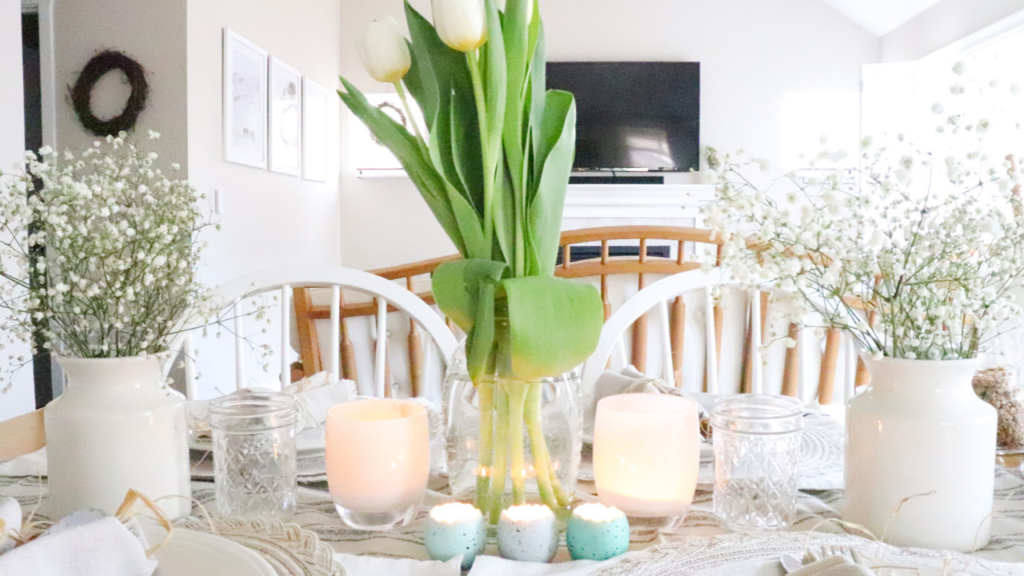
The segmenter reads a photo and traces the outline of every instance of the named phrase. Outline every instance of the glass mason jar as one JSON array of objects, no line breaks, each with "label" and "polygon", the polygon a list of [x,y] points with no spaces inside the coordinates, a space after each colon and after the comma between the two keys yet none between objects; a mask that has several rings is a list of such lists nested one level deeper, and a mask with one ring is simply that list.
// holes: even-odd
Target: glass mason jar
[{"label": "glass mason jar", "polygon": [[298,416],[295,400],[291,395],[265,390],[244,389],[211,401],[209,410],[213,441],[216,501],[219,512],[225,516],[288,518],[295,512],[297,501],[296,433]]},{"label": "glass mason jar", "polygon": [[[497,524],[501,510],[517,502],[542,503],[549,505],[555,512],[566,511],[574,496],[582,446],[582,402],[580,373],[575,370],[554,378],[545,378],[537,382],[523,382],[492,378],[475,385],[468,374],[464,342],[449,363],[444,384],[444,412],[446,417],[447,466],[452,494],[455,500],[474,502],[492,524]],[[524,412],[516,416],[516,399]]]},{"label": "glass mason jar", "polygon": [[742,532],[782,530],[792,523],[797,507],[797,473],[800,453],[803,406],[799,400],[783,396],[740,394],[720,398],[714,403],[711,419],[715,464],[715,482],[713,496],[714,513],[732,530]]}]

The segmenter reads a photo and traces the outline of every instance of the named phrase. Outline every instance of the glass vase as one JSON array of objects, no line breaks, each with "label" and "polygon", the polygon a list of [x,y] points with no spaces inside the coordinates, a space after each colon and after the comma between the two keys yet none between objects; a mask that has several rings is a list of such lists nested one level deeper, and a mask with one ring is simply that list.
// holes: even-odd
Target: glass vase
[{"label": "glass vase", "polygon": [[576,370],[530,383],[488,376],[475,385],[468,374],[464,343],[449,363],[444,384],[444,409],[446,417],[447,466],[452,494],[456,500],[473,502],[493,524],[497,524],[501,510],[513,504],[534,503],[547,504],[557,515],[567,510],[574,496],[582,446],[582,401],[580,373]]}]

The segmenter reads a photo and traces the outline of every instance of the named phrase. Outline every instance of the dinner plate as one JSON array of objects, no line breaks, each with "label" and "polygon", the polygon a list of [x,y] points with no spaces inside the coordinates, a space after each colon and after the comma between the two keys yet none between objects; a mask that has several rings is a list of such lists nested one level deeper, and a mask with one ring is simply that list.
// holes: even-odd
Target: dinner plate
[{"label": "dinner plate", "polygon": [[[296,438],[296,451],[298,456],[310,456],[318,454],[323,454],[325,451],[325,440],[323,427],[313,427],[311,428],[306,428],[297,433]],[[213,448],[212,438],[206,436],[197,438],[189,435],[188,441],[190,449],[201,451],[211,451]]]},{"label": "dinner plate", "polygon": [[[155,552],[155,557],[160,563],[153,576],[278,576],[270,564],[255,552],[239,544],[218,536],[179,528],[175,528],[170,540]],[[151,546],[163,541],[167,533],[163,527],[157,525],[145,524],[143,530]]]}]

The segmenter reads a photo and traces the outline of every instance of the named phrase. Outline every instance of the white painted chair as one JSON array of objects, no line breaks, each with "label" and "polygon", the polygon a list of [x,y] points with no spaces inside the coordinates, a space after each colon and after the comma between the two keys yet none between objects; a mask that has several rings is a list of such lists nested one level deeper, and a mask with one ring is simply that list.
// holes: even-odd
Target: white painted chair
[{"label": "white painted chair", "polygon": [[[756,393],[786,393],[799,397],[806,402],[820,398],[822,403],[841,402],[852,396],[856,380],[857,350],[854,339],[844,334],[842,346],[837,338],[825,345],[825,339],[814,340],[812,330],[803,330],[796,334],[800,348],[785,350],[785,370],[793,372],[793,387],[788,391],[784,375],[781,385],[766,386],[765,363],[759,343],[764,341],[763,292],[738,288],[725,268],[717,268],[708,273],[697,270],[683,272],[663,279],[643,289],[623,303],[604,325],[597,348],[585,364],[583,375],[584,391],[592,390],[596,379],[610,364],[613,353],[618,351],[620,367],[628,363],[622,343],[624,334],[640,317],[657,308],[653,319],[661,326],[652,342],[660,340],[659,354],[651,355],[661,360],[640,371],[669,383],[682,382],[683,389],[713,393],[731,393],[745,391]],[[692,303],[699,306],[697,315],[688,314],[700,327],[700,333],[686,338],[687,352],[695,352],[694,348],[703,348],[701,355],[686,354],[690,360],[702,360],[702,370],[687,370],[690,378],[677,377],[683,367],[675,365],[670,342],[669,301],[688,294]],[[715,289],[732,290],[731,307],[740,314],[734,314],[738,330],[722,339],[716,337],[715,304]],[[737,351],[730,358],[737,359],[745,366],[745,382],[732,382],[727,386],[719,379],[721,355],[716,340]],[[838,353],[841,365],[839,394],[832,395],[832,381],[819,387],[819,379],[830,379],[821,366],[831,358],[833,375]],[[810,354],[812,350],[821,350],[820,354]]]},{"label": "white painted chair", "polygon": [[[329,288],[332,292],[330,323],[331,378],[333,382],[340,378],[340,295],[342,289],[358,291],[373,297],[377,303],[376,334],[387,334],[387,313],[389,305],[406,314],[430,336],[423,344],[436,346],[440,357],[446,362],[454,353],[457,347],[456,339],[440,315],[414,294],[393,282],[368,272],[340,267],[293,267],[265,271],[248,275],[226,283],[216,289],[216,297],[223,310],[228,313],[230,331],[234,341],[235,388],[247,387],[245,354],[246,344],[241,325],[245,316],[240,304],[246,299],[262,295],[277,295],[280,313],[280,341],[276,355],[280,364],[279,380],[283,388],[291,382],[291,303],[294,288]],[[194,330],[183,333],[171,346],[171,350],[183,350],[185,359],[184,378],[186,397],[196,398],[195,337]],[[384,396],[387,351],[386,338],[382,338],[384,344],[375,349],[374,391],[376,396]]]}]

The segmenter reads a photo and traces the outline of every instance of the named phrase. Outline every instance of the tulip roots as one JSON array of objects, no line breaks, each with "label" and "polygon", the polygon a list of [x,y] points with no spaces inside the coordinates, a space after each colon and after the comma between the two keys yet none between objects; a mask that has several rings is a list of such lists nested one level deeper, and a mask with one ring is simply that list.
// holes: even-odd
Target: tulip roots
[{"label": "tulip roots", "polygon": [[[527,504],[527,480],[535,479],[540,501],[556,512],[569,506],[571,498],[562,486],[552,465],[542,426],[543,385],[539,382],[506,382],[481,382],[476,385],[481,413],[480,424],[479,464],[475,505],[495,525],[505,504],[505,488],[507,479],[511,481],[511,505]],[[527,443],[529,443],[529,462],[527,456]]]}]

